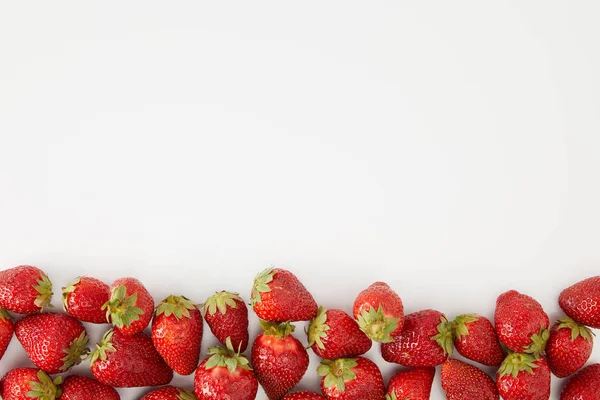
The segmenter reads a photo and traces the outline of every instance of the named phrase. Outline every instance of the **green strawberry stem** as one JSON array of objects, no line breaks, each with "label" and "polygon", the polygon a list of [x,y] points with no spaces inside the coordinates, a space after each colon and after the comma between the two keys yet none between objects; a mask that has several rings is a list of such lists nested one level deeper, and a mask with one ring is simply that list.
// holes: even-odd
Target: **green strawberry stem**
[{"label": "green strawberry stem", "polygon": [[440,317],[440,324],[436,327],[439,333],[431,338],[431,340],[435,340],[440,346],[443,350],[445,355],[451,356],[454,348],[452,323],[451,323],[444,317]]},{"label": "green strawberry stem", "polygon": [[275,322],[268,322],[260,319],[260,324],[262,329],[264,330],[264,334],[268,336],[272,336],[284,339],[286,337],[295,331],[295,326],[288,322],[279,323]]},{"label": "green strawberry stem", "polygon": [[210,347],[207,353],[211,356],[205,365],[205,369],[211,369],[217,367],[226,367],[232,374],[238,367],[247,370],[251,370],[248,359],[239,353],[239,348],[237,352],[233,349],[231,338],[227,336],[226,343],[226,349],[218,347]]},{"label": "green strawberry stem", "polygon": [[37,375],[39,382],[35,381],[29,381],[31,390],[26,393],[27,397],[40,400],[54,400],[59,398],[62,394],[62,390],[60,386],[62,382],[62,377],[60,376],[56,377],[53,381],[44,371],[40,370]]},{"label": "green strawberry stem", "polygon": [[8,312],[5,309],[1,308],[0,309],[0,319],[5,321],[9,321],[13,319],[12,318]]},{"label": "green strawberry stem", "polygon": [[107,353],[116,352],[116,350],[112,343],[112,339],[114,332],[112,328],[104,334],[102,339],[100,343],[96,344],[96,350],[90,354],[90,365],[92,365],[99,359],[103,361],[107,360]]},{"label": "green strawberry stem", "polygon": [[67,286],[63,288],[62,293],[62,300],[63,308],[66,312],[67,308],[67,303],[69,294],[73,293],[76,289],[76,284],[80,283],[81,277],[78,277],[73,280],[69,282]]},{"label": "green strawberry stem", "polygon": [[240,297],[238,293],[233,293],[225,291],[216,292],[213,296],[209,297],[203,305],[202,304],[204,314],[208,314],[213,315],[218,311],[224,315],[227,311],[227,307],[236,308],[237,306],[236,300],[243,302],[242,298]]},{"label": "green strawberry stem", "polygon": [[167,317],[174,314],[177,319],[182,319],[183,317],[192,318],[188,310],[193,310],[197,306],[191,301],[183,296],[178,296],[170,295],[161,302],[156,309],[155,314],[156,316],[163,314]]},{"label": "green strawberry stem", "polygon": [[53,295],[52,288],[52,284],[47,275],[40,273],[40,279],[36,281],[38,285],[33,288],[40,294],[35,298],[34,304],[42,310],[47,307],[52,307],[50,303],[51,299]]},{"label": "green strawberry stem", "polygon": [[339,393],[343,393],[345,390],[345,381],[348,381],[356,379],[356,375],[351,369],[357,366],[357,358],[341,358],[336,360],[323,360],[317,370],[318,376],[325,377],[324,381],[324,385],[327,389],[335,386]]},{"label": "green strawberry stem", "polygon": [[389,343],[394,341],[391,334],[398,329],[399,318],[387,317],[384,314],[381,304],[376,311],[373,307],[370,307],[369,311],[363,311],[358,317],[358,324],[362,331],[370,338],[375,341],[383,343]]},{"label": "green strawberry stem", "polygon": [[478,322],[479,316],[476,314],[464,314],[456,317],[452,323],[452,331],[454,338],[460,340],[464,336],[469,335],[469,331],[466,325],[470,323]]},{"label": "green strawberry stem", "polygon": [[571,329],[571,340],[573,341],[580,336],[589,342],[592,341],[592,336],[596,335],[586,326],[578,323],[572,319],[568,317],[564,317],[557,320],[561,324],[559,324],[557,329]]},{"label": "green strawberry stem", "polygon": [[125,326],[130,326],[132,322],[138,320],[143,312],[142,308],[136,307],[137,301],[137,292],[126,298],[126,287],[122,285],[113,289],[111,299],[102,306],[102,310],[106,310],[107,321],[111,321],[113,325],[119,328],[123,328]]},{"label": "green strawberry stem", "polygon": [[515,353],[509,352],[509,353],[503,362],[498,370],[499,376],[512,375],[515,379],[518,375],[520,371],[525,371],[528,373],[533,374],[533,369],[538,368],[537,363],[535,365],[536,357],[530,354],[519,353]]},{"label": "green strawberry stem", "polygon": [[269,268],[259,273],[255,278],[254,283],[252,291],[251,304],[249,305],[253,306],[261,302],[261,293],[272,291],[268,284],[273,280],[275,273],[273,268]]},{"label": "green strawberry stem", "polygon": [[327,337],[327,331],[331,328],[326,324],[327,318],[327,311],[324,307],[320,306],[318,310],[317,316],[311,321],[307,330],[308,342],[307,348],[312,347],[316,343],[321,350],[326,349],[321,339]]},{"label": "green strawberry stem", "polygon": [[531,336],[532,344],[525,346],[524,351],[525,353],[532,354],[537,358],[539,358],[539,355],[544,352],[547,342],[549,338],[549,332],[546,328],[541,328],[539,332]]},{"label": "green strawberry stem", "polygon": [[77,339],[72,342],[69,348],[64,350],[66,356],[61,360],[65,363],[60,367],[61,371],[65,372],[70,370],[73,366],[77,365],[88,355],[90,351],[88,347],[87,347],[89,340],[88,336],[85,330],[84,330]]},{"label": "green strawberry stem", "polygon": [[191,392],[185,389],[179,389],[179,394],[177,395],[178,399],[179,400],[197,400],[196,396]]}]

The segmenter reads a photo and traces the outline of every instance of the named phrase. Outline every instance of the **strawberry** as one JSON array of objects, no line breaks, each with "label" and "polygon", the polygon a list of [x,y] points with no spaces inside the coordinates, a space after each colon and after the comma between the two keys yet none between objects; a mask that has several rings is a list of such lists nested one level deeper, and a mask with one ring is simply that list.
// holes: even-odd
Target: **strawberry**
[{"label": "strawberry", "polygon": [[62,377],[58,377],[53,380],[43,371],[33,368],[17,368],[11,370],[5,375],[0,383],[0,397],[4,400],[30,400],[34,399],[43,400],[54,400],[59,399],[61,392],[60,385],[62,382]]},{"label": "strawberry", "polygon": [[564,387],[560,396],[560,400],[600,400],[600,364],[596,363],[588,366],[574,375]]},{"label": "strawberry", "polygon": [[442,364],[441,371],[441,376],[442,386],[446,394],[447,400],[499,400],[499,395],[494,380],[484,372],[474,366],[455,359],[449,359]]},{"label": "strawberry", "polygon": [[359,327],[355,320],[342,310],[319,308],[318,314],[311,322],[308,329],[308,344],[319,357],[327,359],[333,359],[345,357],[355,357],[366,353],[372,347],[372,341]]},{"label": "strawberry", "polygon": [[157,307],[152,325],[152,340],[157,351],[174,371],[181,375],[189,375],[193,373],[198,365],[203,334],[203,320],[200,312],[194,303],[182,296],[175,296],[171,295],[162,301]]},{"label": "strawberry", "polygon": [[497,300],[495,314],[495,327],[499,340],[511,350],[515,352],[523,352],[533,354],[543,353],[549,334],[548,330],[549,324],[549,319],[542,307],[536,300],[529,296],[520,293],[514,290],[511,290],[500,295]]},{"label": "strawberry", "polygon": [[89,340],[86,331],[81,322],[66,314],[52,313],[40,313],[27,316],[16,323],[15,328],[16,336],[34,365],[50,374],[55,374],[69,371],[73,366],[78,365],[89,352],[87,345]]},{"label": "strawberry", "polygon": [[574,373],[585,365],[591,355],[593,348],[593,334],[590,329],[574,321],[567,316],[556,321],[551,330],[546,349],[547,360],[551,370],[557,377],[562,378],[569,376]]},{"label": "strawberry", "polygon": [[296,329],[293,325],[286,323],[279,324],[260,321],[264,332],[257,337],[252,348],[252,363],[256,377],[270,400],[280,399],[298,383],[307,370],[309,363],[308,354],[302,344],[290,334]]},{"label": "strawberry", "polygon": [[46,307],[49,307],[52,296],[52,284],[45,273],[37,267],[31,266],[24,265],[12,268],[0,272],[0,307],[19,314],[30,314],[41,311]]},{"label": "strawberry", "polygon": [[14,332],[14,326],[11,317],[7,311],[1,308],[0,309],[0,358],[1,360],[11,340]]},{"label": "strawberry", "polygon": [[107,319],[106,312],[102,310],[102,306],[110,300],[110,287],[100,280],[90,277],[78,277],[62,289],[62,294],[63,308],[67,313],[81,321],[102,324],[109,322]]},{"label": "strawberry", "polygon": [[101,383],[94,379],[77,375],[72,375],[66,377],[62,386],[62,394],[59,400],[95,400],[99,399],[106,400],[120,400],[120,396],[114,388]]},{"label": "strawberry", "polygon": [[197,400],[196,396],[192,393],[190,391],[172,386],[165,386],[152,391],[144,396],[139,400]]},{"label": "strawberry", "polygon": [[285,396],[282,400],[325,400],[325,398],[319,394],[313,392],[303,391],[301,392],[297,392],[291,393]]},{"label": "strawberry", "polygon": [[570,317],[577,322],[595,328],[600,329],[600,275],[586,279],[575,284],[562,291],[559,297],[559,304],[563,311]]},{"label": "strawberry", "polygon": [[115,328],[125,334],[132,335],[141,332],[147,327],[152,317],[154,310],[154,300],[150,294],[140,281],[134,278],[120,278],[113,283],[111,287],[111,298],[103,305],[101,309],[106,311],[106,320],[110,320]]},{"label": "strawberry", "polygon": [[382,375],[377,365],[367,358],[361,357],[355,358],[342,358],[335,360],[323,360],[317,370],[318,375],[322,377],[321,382],[321,390],[325,397],[330,400],[334,399],[339,400],[385,400],[385,390]]},{"label": "strawberry", "polygon": [[493,325],[487,318],[474,314],[466,314],[456,317],[452,324],[453,329],[454,345],[457,351],[463,356],[469,359],[488,366],[499,366],[505,357],[505,355],[497,336]]},{"label": "strawberry", "polygon": [[247,306],[241,297],[236,293],[221,291],[208,298],[203,307],[204,316],[206,321],[215,337],[224,345],[229,336],[234,348],[243,353],[247,348],[249,340],[248,326],[249,326]]},{"label": "strawberry", "polygon": [[534,355],[521,353],[511,353],[505,358],[496,375],[496,383],[499,393],[504,400],[548,400],[550,397],[550,390],[551,374],[547,363],[544,359],[540,357],[536,359]]},{"label": "strawberry", "polygon": [[382,356],[387,361],[411,367],[431,367],[442,364],[453,351],[452,331],[451,326],[443,313],[429,309],[406,315],[402,334],[394,338],[392,343],[383,343],[381,347]]},{"label": "strawberry", "polygon": [[255,279],[251,297],[251,304],[255,312],[260,319],[272,322],[295,321],[308,321],[315,317],[318,311],[318,307],[313,297],[302,284],[295,275],[286,270],[276,268],[274,269],[268,269],[259,274]]},{"label": "strawberry", "polygon": [[379,342],[388,343],[393,341],[393,337],[400,335],[404,321],[403,303],[397,293],[392,290],[389,285],[383,282],[375,282],[366,289],[359,293],[354,303],[353,310],[354,317],[358,322],[360,327],[371,339]]},{"label": "strawberry", "polygon": [[401,371],[391,378],[388,384],[386,400],[402,400],[406,399],[415,400],[429,400],[433,381],[435,374],[435,369],[432,367],[428,367],[424,368],[417,368]]},{"label": "strawberry", "polygon": [[173,379],[173,372],[154,348],[150,337],[143,333],[132,335],[127,335],[116,329],[111,329],[105,333],[101,342],[96,345],[97,349],[91,354],[91,369],[95,378],[102,383],[115,387],[133,387],[158,386],[167,384]]}]

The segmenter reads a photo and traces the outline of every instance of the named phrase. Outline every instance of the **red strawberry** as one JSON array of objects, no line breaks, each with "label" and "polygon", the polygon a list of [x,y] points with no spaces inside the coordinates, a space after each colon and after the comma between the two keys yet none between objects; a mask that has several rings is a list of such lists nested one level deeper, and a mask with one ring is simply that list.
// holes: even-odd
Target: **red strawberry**
[{"label": "red strawberry", "polygon": [[106,310],[106,319],[111,321],[114,326],[123,333],[131,335],[141,332],[147,327],[152,317],[154,310],[154,301],[148,290],[144,287],[140,281],[134,278],[120,278],[114,282],[111,288],[111,298],[102,306],[102,310]]},{"label": "red strawberry", "polygon": [[495,314],[495,326],[498,337],[502,343],[515,352],[523,352],[533,354],[538,354],[544,351],[548,337],[549,318],[539,303],[531,297],[520,293],[514,290],[511,290],[500,295],[497,300]]},{"label": "red strawberry", "polygon": [[551,374],[547,362],[541,357],[537,359],[533,355],[521,353],[511,353],[506,358],[499,369],[496,378],[496,383],[499,393],[504,400],[548,400],[550,397],[550,390]]},{"label": "red strawberry", "polygon": [[465,314],[455,318],[453,325],[454,345],[457,351],[463,356],[469,359],[488,366],[499,366],[505,357],[505,355],[492,324],[487,318],[474,314]]},{"label": "red strawberry", "polygon": [[394,342],[381,344],[382,357],[387,361],[411,367],[431,367],[442,364],[453,351],[452,331],[451,326],[444,314],[438,311],[428,309],[410,314],[406,316],[402,334],[394,338]]},{"label": "red strawberry", "polygon": [[215,337],[224,345],[227,338],[230,337],[234,348],[240,352],[244,352],[247,348],[249,340],[248,325],[248,310],[242,298],[236,293],[221,291],[208,298],[203,308],[204,316],[206,321]]},{"label": "red strawberry", "polygon": [[300,381],[309,366],[309,357],[303,345],[291,335],[295,327],[288,323],[277,324],[261,321],[261,327],[265,330],[256,339],[252,348],[252,363],[256,377],[270,400],[280,399]]},{"label": "red strawberry", "polygon": [[596,363],[588,366],[580,371],[571,378],[564,388],[560,396],[560,400],[600,400],[600,364]]},{"label": "red strawberry", "polygon": [[417,368],[401,371],[391,378],[388,385],[386,400],[402,400],[406,399],[415,400],[429,400],[433,381],[435,374],[435,368],[431,367],[424,368]]},{"label": "red strawberry", "polygon": [[53,380],[43,371],[33,368],[17,368],[11,370],[5,375],[0,383],[0,397],[4,400],[30,400],[34,399],[43,400],[54,400],[59,399],[61,392],[60,385],[62,382],[62,377],[58,377]]},{"label": "red strawberry", "polygon": [[169,296],[158,305],[152,325],[152,340],[157,351],[174,371],[181,375],[188,375],[193,373],[198,366],[203,332],[203,322],[201,314],[193,302],[182,296]]},{"label": "red strawberry", "polygon": [[484,372],[474,366],[455,359],[449,359],[442,364],[441,371],[441,376],[442,386],[445,392],[448,400],[499,400],[499,395],[494,380]]},{"label": "red strawberry", "polygon": [[7,311],[1,308],[0,309],[0,358],[1,360],[11,340],[14,332],[14,326],[11,317]]},{"label": "red strawberry", "polygon": [[559,305],[567,315],[577,322],[595,328],[600,329],[600,275],[586,279],[575,284],[562,291],[559,297]]},{"label": "red strawberry", "polygon": [[301,392],[295,392],[287,395],[281,400],[325,400],[325,398],[319,394],[313,392],[303,391]]},{"label": "red strawberry", "polygon": [[375,282],[366,289],[359,293],[354,303],[353,310],[354,317],[358,322],[361,329],[372,339],[376,341],[385,343],[392,342],[394,337],[400,335],[404,321],[404,317],[403,304],[400,297],[385,282]]},{"label": "red strawberry", "polygon": [[94,377],[104,384],[116,387],[133,387],[158,386],[167,384],[172,380],[173,372],[163,360],[153,346],[151,338],[143,333],[132,335],[127,335],[116,329],[110,329],[103,337],[102,342],[96,345],[97,349],[91,355],[91,369]]},{"label": "red strawberry", "polygon": [[94,379],[77,375],[73,375],[66,377],[62,386],[62,394],[59,400],[96,400],[100,399],[105,400],[120,400],[120,396],[114,388],[103,384]]},{"label": "red strawberry", "polygon": [[323,360],[317,370],[318,374],[322,377],[321,382],[321,390],[325,397],[330,400],[334,399],[339,400],[385,400],[385,390],[381,373],[377,365],[367,358],[361,357],[355,358],[342,358],[335,360]]},{"label": "red strawberry", "polygon": [[551,370],[557,377],[562,378],[569,376],[574,373],[585,365],[591,355],[593,348],[593,334],[590,329],[574,321],[571,318],[565,317],[558,320],[552,327],[546,349],[547,360]]},{"label": "red strawberry", "polygon": [[37,267],[31,266],[23,265],[9,269],[0,272],[0,307],[13,312],[21,314],[31,314],[40,311],[49,306],[52,296],[52,284],[45,273]]},{"label": "red strawberry", "polygon": [[306,321],[310,320],[316,316],[318,309],[317,304],[312,296],[297,278],[294,274],[286,270],[275,268],[277,269],[268,269],[259,274],[255,279],[251,297],[251,303],[256,314],[260,318],[266,321],[274,322],[293,321]]},{"label": "red strawberry", "polygon": [[110,287],[100,280],[90,277],[78,277],[62,289],[63,307],[66,312],[72,316],[82,321],[100,324],[107,323],[107,319],[106,312],[102,310],[103,305],[110,300]]},{"label": "red strawberry", "polygon": [[308,344],[319,357],[327,359],[333,359],[345,357],[355,357],[366,353],[372,347],[372,341],[359,327],[357,323],[347,314],[343,310],[319,308],[318,314],[311,322],[308,329]]},{"label": "red strawberry", "polygon": [[192,393],[190,391],[172,386],[165,386],[148,393],[139,400],[197,400],[196,396]]},{"label": "red strawberry", "polygon": [[66,314],[50,313],[42,313],[29,315],[17,322],[15,326],[16,335],[32,362],[39,368],[50,374],[62,373],[70,370],[73,366],[78,365],[89,352],[87,345],[89,340],[86,331],[81,322]]}]

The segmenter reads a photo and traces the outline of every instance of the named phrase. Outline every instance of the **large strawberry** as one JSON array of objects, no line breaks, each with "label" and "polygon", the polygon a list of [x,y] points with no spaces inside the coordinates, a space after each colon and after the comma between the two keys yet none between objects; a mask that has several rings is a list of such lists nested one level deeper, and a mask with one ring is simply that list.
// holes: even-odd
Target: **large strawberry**
[{"label": "large strawberry", "polygon": [[162,301],[157,307],[152,325],[152,340],[156,349],[170,367],[180,375],[188,375],[193,373],[198,366],[203,332],[203,322],[201,314],[195,304],[185,297],[171,295]]},{"label": "large strawberry", "polygon": [[255,279],[251,297],[251,304],[258,317],[266,321],[274,322],[295,321],[309,321],[317,315],[318,307],[313,297],[293,273],[286,270],[276,268],[274,269],[268,269],[257,275]]},{"label": "large strawberry", "polygon": [[144,287],[140,281],[134,278],[120,278],[113,283],[111,287],[111,298],[102,306],[102,310],[106,310],[106,319],[111,321],[114,327],[123,333],[131,335],[141,332],[147,327],[152,317],[154,310],[154,301],[148,290]]},{"label": "large strawberry", "polygon": [[487,318],[474,314],[466,314],[456,317],[453,323],[454,346],[461,355],[469,359],[488,366],[499,366],[505,357],[505,355],[497,336],[493,325]]},{"label": "large strawberry", "polygon": [[1,308],[0,309],[0,358],[1,360],[12,338],[14,331],[14,326],[11,317],[7,311]]},{"label": "large strawberry", "polygon": [[415,400],[429,400],[433,381],[435,374],[435,368],[431,367],[425,367],[421,368],[417,368],[401,371],[392,377],[388,383],[386,400],[402,400],[406,399]]},{"label": "large strawberry", "polygon": [[166,386],[156,389],[142,397],[140,400],[197,400],[196,396],[188,390],[172,386]]},{"label": "large strawberry", "polygon": [[77,375],[72,375],[66,377],[62,386],[62,394],[59,400],[120,400],[120,396],[115,389],[107,385],[101,383],[94,379]]},{"label": "large strawberry", "polygon": [[85,277],[79,277],[72,281],[65,287],[62,290],[63,308],[67,313],[81,321],[95,323],[99,324],[108,323],[106,313],[102,308],[105,303],[109,301],[111,294],[109,286],[103,282],[95,278]]},{"label": "large strawberry", "polygon": [[116,329],[112,329],[105,333],[101,342],[96,345],[97,349],[91,355],[91,369],[95,378],[104,384],[116,387],[133,387],[156,386],[168,384],[173,379],[173,372],[154,348],[151,338],[143,333],[132,335],[127,335]]},{"label": "large strawberry", "polygon": [[600,400],[600,364],[596,363],[586,367],[573,376],[564,387],[560,396],[560,400]]},{"label": "large strawberry", "polygon": [[354,303],[353,310],[354,317],[358,322],[361,329],[372,339],[376,341],[385,343],[393,341],[393,337],[397,336],[401,333],[404,321],[404,311],[402,301],[398,294],[391,289],[388,284],[381,282],[375,282],[366,289],[359,293]]},{"label": "large strawberry", "polygon": [[40,313],[26,316],[15,324],[15,335],[27,353],[32,362],[39,368],[50,374],[62,373],[68,371],[74,366],[79,364],[89,351],[87,345],[89,340],[86,331],[81,322],[66,314],[52,313]]},{"label": "large strawberry", "polygon": [[317,370],[318,375],[322,377],[321,382],[321,389],[326,398],[330,400],[355,400],[359,399],[364,400],[385,400],[385,390],[382,375],[377,365],[367,358],[361,357],[356,358],[342,358],[335,360],[323,360]]},{"label": "large strawberry", "polygon": [[551,330],[546,349],[547,360],[551,370],[557,377],[562,378],[569,376],[574,373],[585,365],[591,355],[593,348],[593,334],[590,329],[583,325],[579,324],[567,316],[556,321]]},{"label": "large strawberry", "polygon": [[441,376],[442,386],[446,394],[447,400],[499,400],[499,395],[494,380],[484,372],[474,366],[455,359],[449,359],[442,364],[441,371]]},{"label": "large strawberry", "polygon": [[521,353],[511,353],[506,358],[499,369],[496,375],[496,382],[499,393],[504,400],[548,400],[550,396],[551,373],[547,363],[542,357],[537,358],[533,355]]},{"label": "large strawberry", "polygon": [[309,356],[301,343],[291,335],[295,327],[288,323],[272,323],[261,321],[261,326],[264,331],[256,339],[252,348],[252,363],[256,377],[270,400],[280,399],[300,381],[309,366]]},{"label": "large strawberry", "polygon": [[574,320],[580,323],[591,327],[600,329],[600,276],[595,276],[579,282],[562,291],[559,297],[559,304],[565,313]]},{"label": "large strawberry", "polygon": [[52,298],[52,284],[45,273],[37,267],[24,265],[0,271],[0,307],[13,312],[21,314],[31,314],[40,311],[49,306]]},{"label": "large strawberry", "polygon": [[59,399],[61,392],[60,384],[62,383],[62,377],[56,377],[53,381],[44,371],[33,368],[17,368],[9,371],[0,382],[0,397],[4,400],[30,400],[34,399],[43,400],[54,400]]},{"label": "large strawberry", "polygon": [[303,391],[301,392],[297,392],[291,393],[285,396],[282,400],[325,400],[325,398],[319,394],[313,392]]},{"label": "large strawberry", "polygon": [[327,359],[333,359],[347,357],[355,357],[364,354],[371,348],[372,342],[370,338],[360,329],[356,321],[342,310],[332,309],[326,309],[320,306],[317,316],[311,322],[308,329],[308,344],[319,357]]},{"label": "large strawberry", "polygon": [[406,316],[402,334],[394,338],[392,343],[383,343],[381,347],[382,356],[387,361],[411,367],[431,367],[442,364],[453,352],[452,326],[443,313],[429,309],[410,314]]},{"label": "large strawberry", "polygon": [[217,339],[224,345],[228,337],[230,338],[234,348],[242,352],[246,350],[249,340],[248,326],[249,326],[247,306],[243,300],[238,294],[225,291],[221,291],[208,298],[203,307],[204,317],[212,332]]}]

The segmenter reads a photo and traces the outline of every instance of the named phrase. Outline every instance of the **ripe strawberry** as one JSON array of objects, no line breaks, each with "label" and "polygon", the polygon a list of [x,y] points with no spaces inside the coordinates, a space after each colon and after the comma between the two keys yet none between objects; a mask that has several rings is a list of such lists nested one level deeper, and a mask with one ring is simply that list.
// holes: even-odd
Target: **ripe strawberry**
[{"label": "ripe strawberry", "polygon": [[152,317],[154,310],[154,300],[150,294],[140,281],[134,278],[119,278],[111,285],[111,298],[103,305],[101,309],[106,311],[106,320],[110,320],[115,328],[125,334],[132,335],[141,332],[147,327]]},{"label": "ripe strawberry", "polygon": [[600,400],[600,364],[596,363],[586,367],[573,376],[565,386],[560,396],[560,400]]},{"label": "ripe strawberry", "polygon": [[504,352],[498,339],[494,328],[491,322],[485,317],[474,314],[466,314],[456,317],[452,324],[453,328],[454,344],[457,351],[463,356],[469,359],[488,366],[499,366],[502,362],[505,356]]},{"label": "ripe strawberry", "polygon": [[258,317],[263,320],[272,322],[295,321],[309,321],[317,315],[318,307],[313,297],[302,284],[295,275],[286,270],[275,268],[277,269],[268,269],[259,274],[255,279],[251,297],[251,304]]},{"label": "ripe strawberry", "polygon": [[105,303],[109,301],[110,297],[110,287],[103,282],[95,278],[89,277],[78,277],[62,289],[63,307],[67,313],[81,321],[99,324],[108,323],[106,313],[102,308]]},{"label": "ripe strawberry", "polygon": [[387,361],[411,367],[431,367],[442,364],[453,351],[452,327],[443,313],[429,309],[406,315],[402,334],[394,338],[394,342],[381,344],[382,357]]},{"label": "ripe strawberry", "polygon": [[95,378],[102,383],[115,387],[133,387],[158,386],[167,384],[172,380],[173,372],[163,360],[153,346],[151,338],[143,333],[132,335],[127,335],[116,329],[111,329],[105,333],[101,342],[96,345],[97,349],[91,355],[91,369]]},{"label": "ripe strawberry", "polygon": [[198,366],[203,332],[203,322],[201,314],[196,305],[183,296],[175,296],[171,295],[162,301],[157,307],[152,325],[152,340],[157,351],[171,368],[180,375],[188,375],[193,373]]},{"label": "ripe strawberry", "polygon": [[448,400],[499,400],[499,395],[494,380],[484,372],[474,366],[455,359],[449,359],[442,364],[441,371],[441,376],[442,386],[445,392]]},{"label": "ripe strawberry", "polygon": [[77,375],[72,375],[66,377],[62,386],[62,394],[59,400],[95,400],[99,399],[106,400],[120,400],[120,396],[114,388],[103,384],[94,379]]},{"label": "ripe strawberry", "polygon": [[17,368],[11,370],[5,375],[0,383],[0,397],[5,400],[30,400],[34,399],[43,400],[54,400],[59,399],[61,392],[60,385],[62,382],[62,377],[56,377],[53,381],[44,371],[33,368]]},{"label": "ripe strawberry", "polygon": [[291,393],[285,396],[282,400],[325,400],[325,398],[319,394],[313,392],[303,391],[301,392],[297,392]]},{"label": "ripe strawberry", "polygon": [[361,357],[355,358],[342,358],[335,360],[323,360],[317,370],[318,375],[322,377],[321,382],[321,390],[325,397],[330,400],[334,399],[339,400],[385,400],[385,390],[381,373],[377,365],[367,358]]},{"label": "ripe strawberry", "polygon": [[600,276],[596,276],[581,281],[573,285],[562,291],[559,297],[559,305],[567,315],[577,322],[595,328],[600,329]]},{"label": "ripe strawberry", "polygon": [[435,368],[431,367],[424,368],[417,368],[401,371],[391,378],[388,384],[386,400],[402,400],[406,399],[415,400],[429,400],[433,381],[435,374]]},{"label": "ripe strawberry", "polygon": [[404,315],[403,304],[400,297],[385,282],[375,282],[366,289],[359,293],[354,303],[353,310],[354,317],[358,322],[360,327],[371,339],[379,342],[388,343],[393,341],[393,337],[400,335],[404,321]]},{"label": "ripe strawberry", "polygon": [[14,326],[11,317],[7,311],[1,308],[0,309],[0,358],[1,360],[11,340],[14,332]]},{"label": "ripe strawberry", "polygon": [[549,324],[549,319],[542,307],[536,300],[529,296],[520,293],[514,290],[511,290],[500,295],[497,300],[495,314],[495,326],[498,337],[502,343],[515,352],[523,352],[531,354],[536,354],[543,353],[549,336],[548,330]]},{"label": "ripe strawberry", "polygon": [[206,321],[215,337],[224,345],[230,336],[234,349],[244,352],[247,348],[249,340],[248,325],[249,327],[248,314],[248,310],[242,298],[236,293],[221,291],[208,298],[203,307],[204,316]]},{"label": "ripe strawberry", "polygon": [[295,327],[288,323],[272,323],[261,321],[261,326],[264,331],[256,339],[252,348],[252,363],[256,377],[270,400],[280,399],[300,381],[309,366],[309,358],[305,349],[299,341],[291,335]]},{"label": "ripe strawberry", "polygon": [[591,355],[593,348],[593,339],[591,330],[583,325],[579,324],[567,316],[556,321],[551,330],[546,349],[547,360],[551,370],[557,377],[562,378],[569,376],[584,366]]},{"label": "ripe strawberry", "polygon": [[15,332],[16,336],[34,365],[50,374],[55,374],[69,371],[73,366],[78,365],[89,352],[87,345],[89,340],[86,331],[81,322],[66,314],[50,313],[30,314],[15,324]]},{"label": "ripe strawberry", "polygon": [[496,376],[496,383],[499,393],[504,400],[548,400],[550,397],[550,390],[551,374],[547,362],[541,357],[537,359],[533,355],[521,353],[511,353],[506,358],[499,369]]},{"label": "ripe strawberry", "polygon": [[165,386],[152,391],[144,396],[139,400],[197,400],[196,396],[192,393],[190,391],[172,386]]},{"label": "ripe strawberry", "polygon": [[357,323],[347,314],[343,310],[319,308],[318,314],[311,322],[308,329],[308,344],[319,357],[327,359],[333,359],[345,357],[355,357],[366,353],[372,347],[372,341],[359,327]]},{"label": "ripe strawberry", "polygon": [[52,296],[52,284],[45,273],[37,267],[31,266],[24,265],[12,268],[0,272],[0,307],[19,314],[31,314],[40,311],[49,306]]}]

